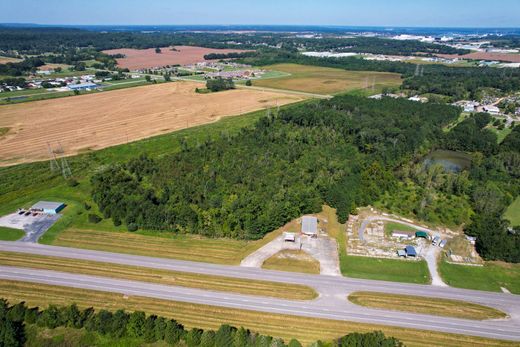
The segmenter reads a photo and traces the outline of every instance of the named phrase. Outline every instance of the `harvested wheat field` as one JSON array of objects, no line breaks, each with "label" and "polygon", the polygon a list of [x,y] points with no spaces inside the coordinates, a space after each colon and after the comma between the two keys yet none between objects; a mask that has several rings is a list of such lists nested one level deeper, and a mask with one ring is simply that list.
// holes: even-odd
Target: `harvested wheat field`
[{"label": "harvested wheat field", "polygon": [[148,86],[131,88],[101,93],[11,105],[0,106],[0,127],[10,130],[0,138],[0,166],[48,159],[48,142],[55,148],[59,141],[64,149],[64,155],[71,155],[90,150],[96,150],[107,147],[216,121],[225,116],[232,116],[304,100],[305,97],[265,91],[240,89],[216,93],[202,94],[195,93],[195,88],[201,84],[195,82],[182,81]]},{"label": "harvested wheat field", "polygon": [[192,64],[205,61],[204,56],[211,53],[219,53],[221,54],[247,52],[245,50],[229,49],[216,49],[192,46],[177,46],[173,47],[161,47],[161,53],[155,53],[155,48],[145,49],[115,49],[102,52],[111,55],[122,54],[126,57],[116,59],[118,66],[132,70],[144,69],[164,66],[169,65],[181,65]]}]

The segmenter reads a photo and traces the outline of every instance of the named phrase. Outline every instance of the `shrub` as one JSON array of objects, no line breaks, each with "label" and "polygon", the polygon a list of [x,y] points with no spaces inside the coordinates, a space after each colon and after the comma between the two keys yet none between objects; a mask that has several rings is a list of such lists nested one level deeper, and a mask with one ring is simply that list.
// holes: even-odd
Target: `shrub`
[{"label": "shrub", "polygon": [[88,221],[91,223],[97,224],[98,223],[102,220],[102,218],[95,214],[89,214],[88,217]]},{"label": "shrub", "polygon": [[75,187],[79,185],[79,183],[76,179],[72,178],[68,180],[67,181],[67,185],[70,187]]},{"label": "shrub", "polygon": [[128,231],[133,232],[137,231],[138,229],[138,228],[137,224],[133,223],[129,223],[127,227]]},{"label": "shrub", "polygon": [[90,205],[86,202],[84,202],[84,207],[86,211],[87,209],[87,211],[91,209],[91,205]]}]

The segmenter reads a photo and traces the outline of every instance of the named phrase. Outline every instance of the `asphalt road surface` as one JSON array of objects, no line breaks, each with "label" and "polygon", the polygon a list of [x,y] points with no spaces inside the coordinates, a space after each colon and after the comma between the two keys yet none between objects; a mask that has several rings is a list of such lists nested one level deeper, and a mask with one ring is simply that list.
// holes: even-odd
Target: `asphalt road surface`
[{"label": "asphalt road surface", "polygon": [[[96,290],[185,302],[292,315],[396,326],[501,339],[520,341],[520,296],[502,293],[485,292],[461,289],[346,278],[329,276],[300,274],[241,267],[210,264],[139,256],[16,242],[0,242],[0,251],[7,251],[95,261],[222,276],[308,285],[316,289],[320,294],[317,299],[309,301],[295,301],[171,286],[132,281],[16,267],[0,266],[0,278]],[[500,309],[508,313],[509,319],[478,321],[383,310],[370,309],[352,304],[346,300],[347,295],[355,291],[368,291],[425,296],[433,299],[442,298],[462,300],[482,304]]]}]

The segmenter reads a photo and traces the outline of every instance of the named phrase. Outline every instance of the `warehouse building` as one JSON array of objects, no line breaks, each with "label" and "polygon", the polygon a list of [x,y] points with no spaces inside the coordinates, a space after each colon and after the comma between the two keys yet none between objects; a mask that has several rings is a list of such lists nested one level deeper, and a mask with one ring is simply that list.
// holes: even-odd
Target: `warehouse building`
[{"label": "warehouse building", "polygon": [[60,212],[65,206],[65,204],[61,202],[40,201],[31,207],[31,211],[36,212],[38,212],[48,214],[56,214]]}]

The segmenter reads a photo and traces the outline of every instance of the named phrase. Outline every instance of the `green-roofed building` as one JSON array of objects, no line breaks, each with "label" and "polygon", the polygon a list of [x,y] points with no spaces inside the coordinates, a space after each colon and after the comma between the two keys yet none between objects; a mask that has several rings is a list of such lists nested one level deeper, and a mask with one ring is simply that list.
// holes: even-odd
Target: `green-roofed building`
[{"label": "green-roofed building", "polygon": [[424,231],[416,231],[415,235],[417,239],[418,238],[424,238],[428,240],[430,239],[430,237],[428,233]]}]

